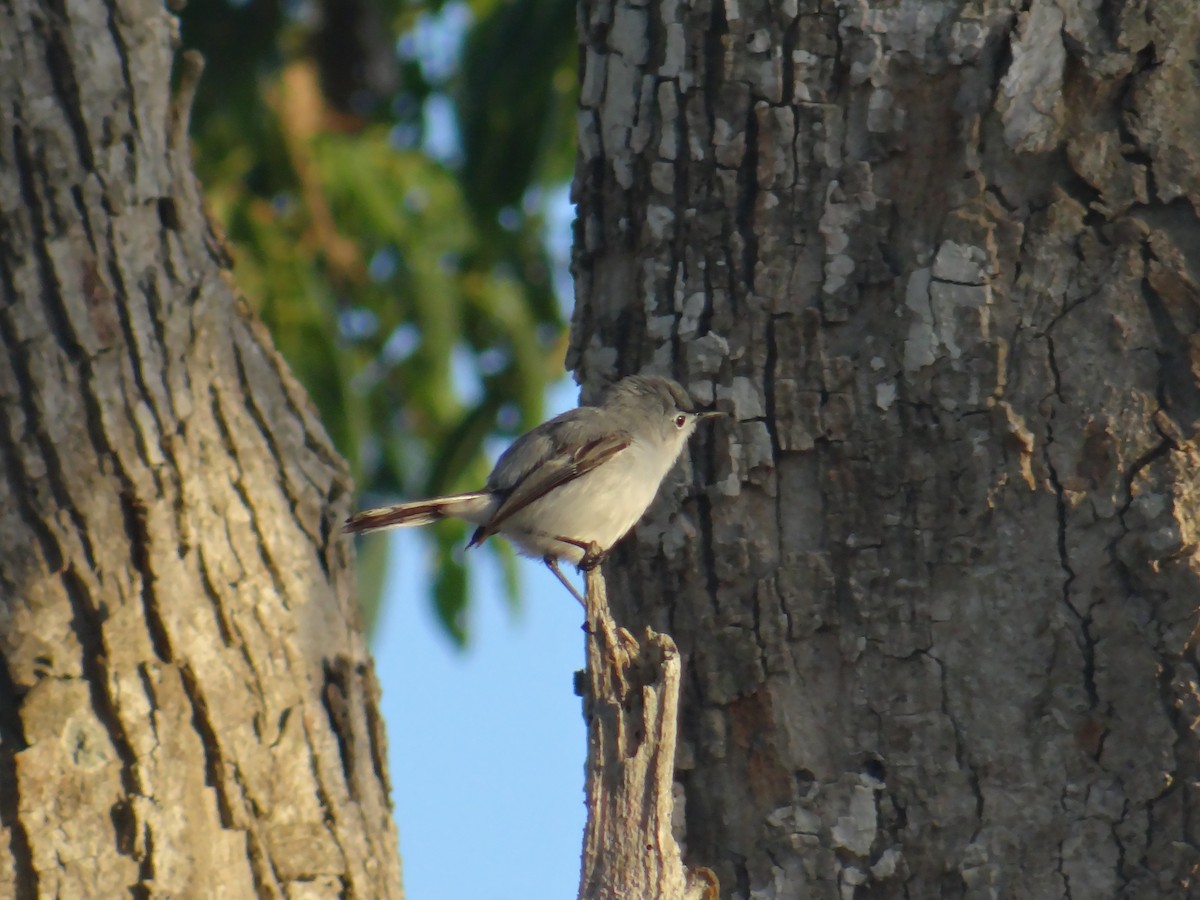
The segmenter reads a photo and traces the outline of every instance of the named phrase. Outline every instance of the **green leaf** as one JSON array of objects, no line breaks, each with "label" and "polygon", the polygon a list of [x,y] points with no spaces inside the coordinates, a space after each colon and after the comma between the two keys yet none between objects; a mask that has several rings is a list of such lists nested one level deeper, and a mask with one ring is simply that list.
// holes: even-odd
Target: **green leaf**
[{"label": "green leaf", "polygon": [[[319,409],[331,437],[349,462],[361,492],[381,502],[480,485],[488,473],[485,442],[495,434],[511,435],[539,421],[545,385],[561,373],[563,324],[536,211],[522,211],[503,228],[496,217],[548,177],[568,177],[573,157],[574,5],[562,0],[481,0],[470,4],[478,19],[465,46],[456,96],[467,165],[451,170],[418,150],[422,103],[445,86],[426,83],[420,64],[402,60],[373,73],[337,72],[376,60],[400,33],[444,3],[356,0],[338,13],[354,23],[391,22],[396,35],[312,31],[308,21],[273,3],[191,0],[181,18],[184,44],[200,49],[208,61],[192,118],[196,164],[212,211],[233,246],[236,280]],[[445,529],[430,537],[439,562],[431,598],[449,635],[465,641],[466,577],[459,555],[465,530],[453,547]],[[361,542],[360,590],[371,610],[384,579],[385,539]],[[527,53],[513,54],[509,40],[514,35],[539,34]],[[501,550],[510,597],[516,598],[511,552]]]},{"label": "green leaf", "polygon": [[439,616],[449,635],[459,647],[465,646],[468,637],[467,618],[467,574],[465,568],[458,557],[463,543],[465,528],[454,527],[436,530],[436,546],[434,592],[435,606]]},{"label": "green leaf", "polygon": [[[469,32],[456,99],[465,157],[462,175],[468,199],[482,220],[492,224],[503,208],[520,204],[531,184],[569,178],[573,157],[573,139],[576,81],[575,3],[568,0],[510,0],[494,4]],[[562,146],[570,149],[571,162],[563,166]],[[561,138],[565,129],[571,136],[565,143]]]}]

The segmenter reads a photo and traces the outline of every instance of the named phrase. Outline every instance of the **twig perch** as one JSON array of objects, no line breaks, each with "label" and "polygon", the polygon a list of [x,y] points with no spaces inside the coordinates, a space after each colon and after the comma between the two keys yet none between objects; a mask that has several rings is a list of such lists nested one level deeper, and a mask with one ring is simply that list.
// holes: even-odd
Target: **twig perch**
[{"label": "twig perch", "polygon": [[674,763],[681,665],[677,649],[671,637],[646,629],[640,642],[624,629],[617,627],[609,611],[603,577],[598,566],[587,573],[586,601],[588,626],[586,687],[584,697],[589,739],[586,788],[588,812],[579,900],[716,900],[719,894],[716,876],[708,869],[687,870],[671,830]]}]

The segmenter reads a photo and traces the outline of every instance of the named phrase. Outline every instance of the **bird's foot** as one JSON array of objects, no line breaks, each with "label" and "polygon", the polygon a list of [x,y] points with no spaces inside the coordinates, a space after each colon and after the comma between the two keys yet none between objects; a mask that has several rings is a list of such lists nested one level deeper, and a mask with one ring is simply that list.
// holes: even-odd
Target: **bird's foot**
[{"label": "bird's foot", "polygon": [[583,555],[578,564],[578,568],[582,571],[586,572],[593,569],[601,563],[607,556],[607,551],[601,549],[598,543],[593,541],[588,544]]},{"label": "bird's foot", "polygon": [[583,555],[577,564],[579,570],[585,572],[592,570],[602,562],[607,557],[608,551],[604,549],[595,541],[583,541],[563,536],[555,536],[555,540],[572,545],[583,551]]}]

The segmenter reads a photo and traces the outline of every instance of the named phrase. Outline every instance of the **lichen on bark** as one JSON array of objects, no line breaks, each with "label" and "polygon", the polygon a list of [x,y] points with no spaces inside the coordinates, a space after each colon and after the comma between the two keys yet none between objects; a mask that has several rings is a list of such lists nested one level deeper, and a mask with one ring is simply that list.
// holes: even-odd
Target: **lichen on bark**
[{"label": "lichen on bark", "polygon": [[645,368],[669,373],[736,413],[703,444],[607,571],[619,621],[671,633],[685,663],[678,776],[686,797],[686,858],[715,868],[726,896],[1144,896],[1192,891],[1199,839],[1191,820],[1196,764],[1194,511],[1199,254],[1194,136],[1200,93],[1184,88],[1200,45],[1200,23],[1190,5],[1173,0],[1102,9],[1078,2],[614,2],[583,4],[584,63],[572,358],[587,382]]}]

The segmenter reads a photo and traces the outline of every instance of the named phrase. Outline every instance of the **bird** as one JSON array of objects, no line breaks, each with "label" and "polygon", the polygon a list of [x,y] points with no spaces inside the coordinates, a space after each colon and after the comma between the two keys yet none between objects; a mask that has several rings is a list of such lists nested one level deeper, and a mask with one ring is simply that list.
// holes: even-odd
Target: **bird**
[{"label": "bird", "polygon": [[467,548],[478,546],[495,534],[510,540],[521,554],[540,559],[585,608],[585,599],[563,573],[558,562],[565,560],[584,570],[592,568],[638,523],[700,422],[724,414],[717,411],[699,411],[682,385],[665,377],[638,374],[625,377],[606,388],[594,405],[583,405],[552,418],[522,435],[500,456],[482,489],[361,511],[348,518],[343,529],[351,533],[368,533],[390,528],[421,526],[446,518],[458,518],[477,525]]}]

